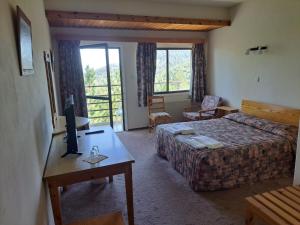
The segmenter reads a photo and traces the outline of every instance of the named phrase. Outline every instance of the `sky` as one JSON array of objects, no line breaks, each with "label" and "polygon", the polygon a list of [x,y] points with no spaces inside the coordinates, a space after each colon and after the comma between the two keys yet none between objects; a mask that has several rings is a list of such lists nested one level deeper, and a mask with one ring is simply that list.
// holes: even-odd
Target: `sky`
[{"label": "sky", "polygon": [[[88,65],[93,68],[96,69],[107,66],[106,65],[105,53],[105,49],[82,49],[80,50],[81,54],[82,67],[83,69]],[[112,64],[119,64],[119,50],[117,49],[109,49],[109,63]]]}]

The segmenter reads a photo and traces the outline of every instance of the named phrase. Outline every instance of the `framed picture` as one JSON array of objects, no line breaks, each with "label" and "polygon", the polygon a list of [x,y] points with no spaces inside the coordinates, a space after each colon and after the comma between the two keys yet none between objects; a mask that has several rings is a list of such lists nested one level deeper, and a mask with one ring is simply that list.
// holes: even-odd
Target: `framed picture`
[{"label": "framed picture", "polygon": [[29,75],[34,73],[33,57],[32,42],[31,22],[30,21],[23,12],[20,8],[21,7],[17,6],[17,20],[18,38],[19,58],[21,73],[21,75]]}]

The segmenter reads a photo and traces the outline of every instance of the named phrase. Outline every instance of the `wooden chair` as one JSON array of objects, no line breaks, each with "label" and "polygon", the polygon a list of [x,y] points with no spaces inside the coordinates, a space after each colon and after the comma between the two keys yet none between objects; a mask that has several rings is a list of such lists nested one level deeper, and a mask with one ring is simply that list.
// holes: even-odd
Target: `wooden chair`
[{"label": "wooden chair", "polygon": [[206,95],[203,100],[201,104],[193,104],[189,107],[184,109],[183,116],[186,122],[187,121],[192,121],[209,119],[216,118],[217,116],[217,107],[222,105],[222,101],[221,97],[216,96]]},{"label": "wooden chair", "polygon": [[169,113],[165,112],[165,106],[164,97],[162,96],[149,96],[147,100],[148,105],[148,109],[149,127],[149,132],[151,132],[155,127],[155,126],[159,124],[170,123],[172,119],[171,115]]}]

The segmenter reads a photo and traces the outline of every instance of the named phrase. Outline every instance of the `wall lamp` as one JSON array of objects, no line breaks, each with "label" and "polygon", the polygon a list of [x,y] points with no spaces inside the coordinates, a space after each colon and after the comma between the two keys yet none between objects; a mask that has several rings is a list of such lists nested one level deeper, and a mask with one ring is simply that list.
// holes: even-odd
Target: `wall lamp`
[{"label": "wall lamp", "polygon": [[267,51],[268,47],[269,46],[259,46],[255,47],[247,49],[245,54],[248,55],[252,54],[250,53],[257,54],[263,54]]}]

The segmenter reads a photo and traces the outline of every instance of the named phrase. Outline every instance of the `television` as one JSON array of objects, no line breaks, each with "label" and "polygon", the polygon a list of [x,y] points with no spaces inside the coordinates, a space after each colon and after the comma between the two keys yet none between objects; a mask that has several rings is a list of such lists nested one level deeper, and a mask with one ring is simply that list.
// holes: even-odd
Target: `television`
[{"label": "television", "polygon": [[76,121],[74,109],[74,102],[73,95],[72,95],[66,99],[65,103],[65,107],[64,112],[66,120],[66,137],[67,149],[66,153],[65,153],[61,156],[64,157],[69,154],[75,154],[80,155],[83,153],[79,153],[78,150],[77,134],[76,125]]}]

